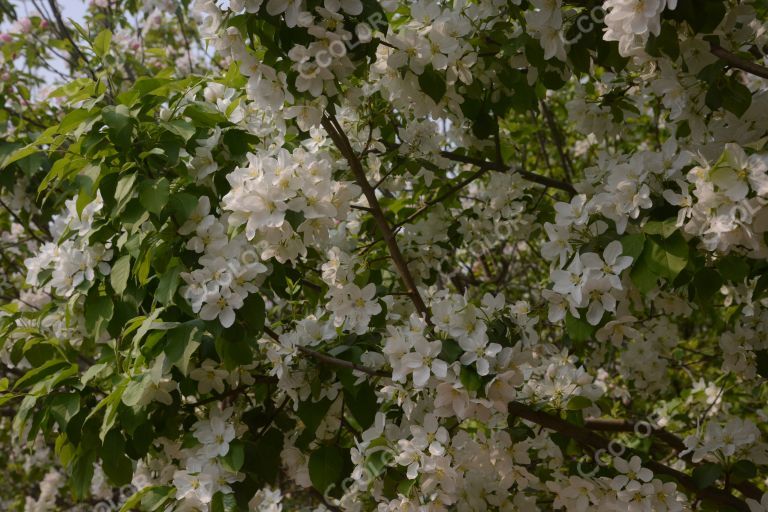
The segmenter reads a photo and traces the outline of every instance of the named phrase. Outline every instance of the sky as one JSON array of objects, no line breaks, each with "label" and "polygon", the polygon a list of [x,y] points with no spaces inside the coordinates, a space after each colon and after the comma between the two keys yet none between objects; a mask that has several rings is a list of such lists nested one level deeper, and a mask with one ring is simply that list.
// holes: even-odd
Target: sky
[{"label": "sky", "polygon": [[[62,12],[64,18],[71,18],[78,22],[83,19],[86,6],[86,0],[58,0],[58,4]],[[22,16],[38,12],[30,0],[12,0],[12,3],[16,6],[18,15]],[[43,0],[43,3],[47,3],[47,0]]]},{"label": "sky", "polygon": [[[70,18],[79,23],[82,22],[86,9],[86,2],[89,0],[58,0],[59,7],[65,20]],[[17,14],[19,18],[38,13],[31,0],[10,0],[16,9]],[[37,71],[38,75],[48,82],[53,83],[57,77],[48,70],[42,68]],[[5,23],[0,28],[0,33],[6,28]],[[43,4],[47,6],[48,0],[41,0]],[[59,65],[63,65],[63,63],[53,63],[54,66]]]}]

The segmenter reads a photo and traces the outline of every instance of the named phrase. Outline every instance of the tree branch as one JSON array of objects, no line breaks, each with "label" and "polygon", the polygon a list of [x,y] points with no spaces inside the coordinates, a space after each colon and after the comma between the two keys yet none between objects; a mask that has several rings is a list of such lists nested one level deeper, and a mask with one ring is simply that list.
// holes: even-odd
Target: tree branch
[{"label": "tree branch", "polygon": [[[521,418],[568,437],[585,447],[600,450],[607,450],[610,442],[605,438],[586,427],[581,427],[566,421],[557,416],[537,410],[530,406],[519,402],[511,402],[508,409],[510,414]],[[672,477],[682,486],[699,497],[720,505],[731,507],[737,510],[748,512],[749,508],[745,502],[725,490],[713,487],[700,489],[692,477],[686,474],[658,462],[643,460],[643,465],[655,473],[662,474]]]},{"label": "tree branch", "polygon": [[753,62],[747,60],[725,49],[719,45],[711,41],[710,46],[711,53],[734,68],[737,68],[764,79],[768,79],[768,68]]},{"label": "tree branch", "polygon": [[24,228],[31,237],[41,244],[45,244],[45,240],[44,240],[35,234],[31,227],[24,223],[20,217],[7,205],[0,198],[0,206],[8,212],[14,220]]},{"label": "tree branch", "polygon": [[[384,371],[372,369],[352,362],[337,358],[303,346],[296,346],[297,350],[317,360],[322,363],[332,366],[351,369],[373,376],[380,377],[391,377],[390,373]],[[265,326],[263,331],[275,341],[279,343],[279,335],[269,327]]]},{"label": "tree branch", "polygon": [[557,124],[553,113],[546,103],[542,100],[541,106],[548,126],[552,134],[552,138],[557,149],[561,164],[568,182],[570,183],[574,173],[572,163],[568,154],[565,148],[565,141]]},{"label": "tree branch", "polygon": [[462,181],[452,187],[447,191],[434,200],[430,201],[407,217],[407,218],[395,225],[395,228],[398,228],[413,221],[413,220],[421,215],[434,205],[440,203],[483,175],[492,169],[485,167],[487,168],[481,168]]},{"label": "tree branch", "polygon": [[[73,55],[79,56],[84,62],[86,70],[88,71],[94,81],[96,81],[96,75],[90,65],[90,62],[73,39],[68,28],[62,18],[61,13],[56,3],[56,0],[48,0],[52,12],[62,37],[67,39],[72,46]],[[73,69],[76,68],[76,57],[72,63]]]},{"label": "tree branch", "polygon": [[[597,418],[585,420],[585,427],[595,431],[618,432],[636,432],[636,426],[638,423],[630,420],[622,419]],[[657,438],[676,451],[679,457],[693,465],[691,453],[681,456],[678,454],[686,449],[684,441],[674,434],[662,428],[655,428],[651,426],[652,430],[648,433]],[[756,486],[750,482],[746,481],[733,486],[744,495],[759,501],[762,495],[762,491]]]},{"label": "tree branch", "polygon": [[[578,191],[570,184],[559,180],[520,169],[516,169],[515,172],[525,179],[545,186],[562,190],[571,195],[576,195]],[[441,156],[453,161],[474,165],[483,168],[487,168],[501,173],[510,170],[505,167],[501,167],[494,162],[492,162],[463,155],[448,151],[442,151]]]},{"label": "tree branch", "polygon": [[371,208],[371,213],[386,244],[394,264],[419,314],[431,325],[430,315],[427,307],[419,293],[415,281],[397,244],[394,232],[389,224],[376,196],[376,192],[368,181],[364,170],[348,139],[332,114],[327,114],[323,117],[322,124],[334,143],[351,167],[357,183],[361,188]]}]

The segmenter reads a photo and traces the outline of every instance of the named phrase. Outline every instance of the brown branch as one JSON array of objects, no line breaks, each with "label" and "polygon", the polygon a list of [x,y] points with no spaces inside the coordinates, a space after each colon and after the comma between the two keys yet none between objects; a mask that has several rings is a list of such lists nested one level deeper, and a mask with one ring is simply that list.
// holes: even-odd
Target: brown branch
[{"label": "brown branch", "polygon": [[185,46],[189,68],[189,74],[193,73],[193,64],[191,56],[191,47],[190,42],[186,33],[185,26],[184,15],[182,9],[182,3],[176,8],[176,15]]},{"label": "brown branch", "polygon": [[[637,423],[633,421],[624,419],[589,418],[585,422],[585,427],[595,431],[616,432],[635,432]],[[663,441],[669,446],[679,452],[686,448],[682,440],[673,434],[661,428],[653,428],[651,425],[652,430],[648,433]]]},{"label": "brown branch", "polygon": [[260,439],[268,429],[269,429],[276,418],[289,402],[289,398],[285,397],[282,401],[280,405],[274,410],[270,417],[264,425],[258,431],[255,436],[256,439]]},{"label": "brown branch", "polygon": [[96,75],[90,65],[90,62],[73,39],[69,30],[62,18],[61,13],[56,3],[56,0],[48,0],[48,2],[62,37],[67,39],[72,46],[73,60],[72,64],[73,68],[76,68],[76,57],[79,56],[84,62],[86,70],[88,71],[94,81],[96,81]]},{"label": "brown branch", "polygon": [[711,41],[710,46],[710,52],[732,67],[737,68],[759,77],[766,79],[768,79],[768,68],[753,62],[747,60],[725,49],[719,45]]},{"label": "brown branch", "polygon": [[[585,447],[600,450],[606,450],[609,446],[609,440],[586,427],[578,426],[549,413],[537,410],[530,406],[519,402],[511,402],[508,409],[510,414],[521,418],[568,437]],[[672,477],[682,486],[699,497],[720,505],[731,507],[737,510],[748,512],[749,508],[745,502],[725,490],[713,487],[699,488],[693,477],[658,462],[643,460],[643,465],[655,473],[662,474]]]},{"label": "brown branch", "polygon": [[452,187],[447,191],[435,199],[426,203],[426,204],[414,212],[405,219],[395,225],[395,229],[411,222],[436,204],[440,203],[483,175],[492,169],[485,167],[487,168],[481,168],[477,171],[473,173],[468,177]]},{"label": "brown branch", "polygon": [[557,124],[553,113],[546,103],[542,101],[541,106],[548,126],[552,134],[552,138],[554,142],[560,159],[561,165],[568,181],[570,184],[574,172],[570,158],[565,148],[565,141]]},{"label": "brown branch", "polygon": [[[525,179],[545,186],[562,190],[571,195],[575,195],[578,193],[571,184],[552,178],[521,169],[516,169],[515,172]],[[446,151],[442,151],[441,156],[453,161],[469,164],[499,172],[504,172],[508,170],[507,168],[498,166],[496,163],[459,154],[454,152]]]},{"label": "brown branch", "polygon": [[7,205],[0,198],[0,206],[8,212],[14,220],[24,228],[31,237],[41,244],[45,244],[45,241],[34,233],[30,226],[24,223],[20,217]]},{"label": "brown branch", "polygon": [[[636,427],[638,423],[630,420],[622,419],[614,419],[599,418],[585,420],[585,427],[595,431],[616,432],[637,432]],[[684,441],[674,434],[662,428],[656,428],[646,423],[646,428],[651,426],[652,430],[647,433],[657,438],[676,451],[678,456],[690,464],[693,464],[691,452],[681,456],[678,454],[686,449]],[[733,486],[744,495],[755,500],[759,501],[762,495],[762,491],[756,486],[750,482],[746,481]]]},{"label": "brown branch", "polygon": [[14,367],[11,367],[3,363],[0,363],[0,372],[5,373],[6,373],[20,377],[25,375],[25,371]]},{"label": "brown branch", "polygon": [[369,182],[361,163],[350,144],[348,139],[332,114],[327,114],[323,117],[322,124],[336,146],[349,164],[355,176],[357,184],[361,187],[371,209],[371,213],[386,244],[394,264],[419,314],[431,325],[431,321],[429,311],[418,290],[414,279],[400,250],[395,239],[395,234],[388,222],[376,196],[376,192]]},{"label": "brown branch", "polygon": [[[373,376],[380,377],[392,377],[389,373],[384,371],[376,370],[345,360],[337,358],[303,346],[296,346],[297,350],[317,360],[322,363],[332,366],[351,369]],[[263,331],[275,341],[279,343],[279,335],[269,327],[265,326]]]}]

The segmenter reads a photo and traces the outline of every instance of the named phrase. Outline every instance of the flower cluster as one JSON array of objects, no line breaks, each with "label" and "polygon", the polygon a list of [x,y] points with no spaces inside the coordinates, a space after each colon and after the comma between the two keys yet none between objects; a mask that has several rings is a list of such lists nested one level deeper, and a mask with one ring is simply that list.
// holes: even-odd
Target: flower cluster
[{"label": "flower cluster", "polygon": [[27,284],[41,287],[47,291],[52,291],[64,297],[70,297],[78,286],[85,282],[89,283],[93,281],[97,270],[103,275],[108,275],[110,271],[109,261],[112,257],[112,251],[108,244],[88,243],[88,236],[91,232],[93,220],[103,206],[103,202],[99,194],[95,200],[87,204],[78,212],[77,197],[66,201],[66,211],[52,218],[49,228],[53,241],[44,243],[35,256],[26,259],[24,263],[27,269]]},{"label": "flower cluster", "polygon": [[187,248],[203,255],[197,260],[202,267],[189,272],[180,273],[186,284],[181,293],[189,302],[194,312],[199,314],[204,321],[218,319],[225,328],[231,326],[235,320],[235,311],[243,306],[244,300],[249,294],[257,291],[259,281],[269,269],[260,261],[257,253],[242,233],[230,238],[227,232],[227,217],[219,218],[210,214],[210,200],[204,196],[199,201],[189,220],[179,230],[181,235],[195,234],[187,243]]},{"label": "flower cluster", "polygon": [[724,253],[738,249],[745,250],[752,258],[765,258],[768,254],[768,248],[763,236],[768,229],[768,154],[754,154],[749,157],[739,145],[727,144],[721,157],[713,164],[702,162],[687,173],[686,180],[678,179],[679,193],[669,189],[664,191],[664,197],[669,203],[679,207],[677,225],[691,235],[698,237],[706,250]]},{"label": "flower cluster", "polygon": [[[303,148],[298,148],[291,152],[281,149],[272,154],[248,155],[249,166],[237,168],[226,177],[232,189],[222,199],[222,209],[231,213],[228,218],[229,225],[234,228],[244,227],[245,236],[250,241],[259,235],[258,240],[265,243],[261,255],[263,259],[275,258],[280,262],[297,259],[301,255],[305,255],[308,246],[327,249],[330,229],[335,226],[334,221],[344,220],[349,210],[349,203],[359,195],[359,188],[352,183],[332,180],[333,167],[329,155],[323,152],[309,152]],[[292,214],[295,220],[295,228],[288,219]]]}]

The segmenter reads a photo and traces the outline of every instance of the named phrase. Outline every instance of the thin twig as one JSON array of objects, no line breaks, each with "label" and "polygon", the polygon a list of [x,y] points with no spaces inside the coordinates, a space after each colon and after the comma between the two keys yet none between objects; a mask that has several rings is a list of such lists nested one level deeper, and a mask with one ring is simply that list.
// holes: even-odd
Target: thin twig
[{"label": "thin twig", "polygon": [[394,226],[398,228],[413,221],[416,218],[424,213],[433,206],[440,203],[483,175],[492,169],[488,167],[483,167],[473,173],[468,177],[452,187],[447,191],[435,199],[428,202],[423,206],[414,212],[405,219]]},{"label": "thin twig", "polygon": [[[56,4],[56,0],[48,0],[52,12],[58,26],[61,36],[67,39],[73,47],[73,57],[75,53],[84,61],[86,70],[88,71],[94,81],[96,81],[96,73],[91,69],[89,60],[81,50],[72,37],[70,32],[63,20],[59,9]],[[76,67],[76,59],[74,59],[72,64],[74,69]]]},{"label": "thin twig", "polygon": [[26,230],[29,235],[41,244],[47,243],[43,239],[38,236],[32,231],[31,227],[24,223],[20,217],[16,213],[12,211],[10,207],[8,206],[0,198],[0,206],[7,211],[16,222],[22,226]]},{"label": "thin twig", "polygon": [[541,101],[541,106],[548,126],[552,134],[552,138],[556,146],[562,167],[569,183],[572,181],[573,171],[572,163],[565,147],[565,141],[557,125],[554,115],[545,102]]}]

